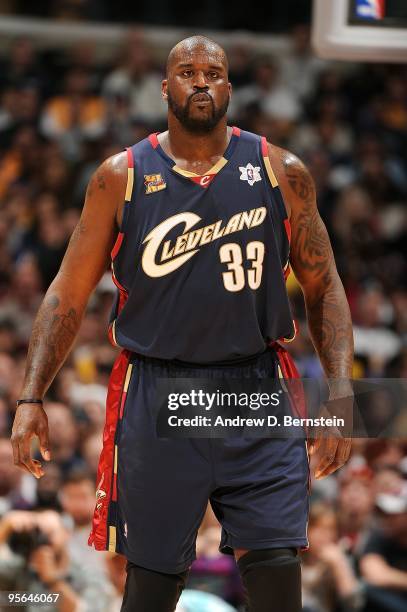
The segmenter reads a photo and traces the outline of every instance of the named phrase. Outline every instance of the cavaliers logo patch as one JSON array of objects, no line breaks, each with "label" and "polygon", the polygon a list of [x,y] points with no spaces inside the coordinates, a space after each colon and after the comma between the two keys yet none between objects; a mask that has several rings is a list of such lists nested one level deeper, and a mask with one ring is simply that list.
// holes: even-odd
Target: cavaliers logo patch
[{"label": "cavaliers logo patch", "polygon": [[147,194],[155,192],[162,190],[166,188],[166,183],[163,178],[161,174],[152,174],[148,175],[144,175],[144,182],[146,189],[145,193]]}]

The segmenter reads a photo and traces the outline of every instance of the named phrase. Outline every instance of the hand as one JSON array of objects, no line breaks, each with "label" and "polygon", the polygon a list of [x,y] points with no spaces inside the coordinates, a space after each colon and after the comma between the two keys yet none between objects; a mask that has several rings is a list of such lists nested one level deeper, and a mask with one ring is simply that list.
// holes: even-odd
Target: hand
[{"label": "hand", "polygon": [[335,565],[343,560],[344,555],[339,545],[334,543],[321,546],[315,551],[318,558],[323,561],[329,565]]},{"label": "hand", "polygon": [[6,529],[6,533],[9,534],[16,532],[30,531],[32,529],[37,526],[37,515],[35,512],[22,510],[12,510],[5,514],[2,520],[3,525]]},{"label": "hand", "polygon": [[30,556],[29,564],[36,572],[40,580],[45,584],[53,583],[62,577],[60,568],[56,561],[54,549],[48,545],[41,545],[32,552]]},{"label": "hand", "polygon": [[[315,479],[321,479],[333,473],[345,464],[349,458],[351,449],[352,442],[352,438],[344,438],[338,428],[334,426],[321,426],[313,430],[311,436],[307,441],[307,445],[309,456],[318,455],[318,463],[315,472]],[[324,405],[318,417],[332,418],[334,416],[342,416],[337,414],[331,414]],[[349,432],[349,417],[345,421],[347,428]]]},{"label": "hand", "polygon": [[42,406],[38,404],[21,404],[16,411],[12,430],[11,443],[13,448],[14,464],[38,478],[45,475],[40,462],[31,458],[30,443],[32,437],[36,435],[39,439],[40,445],[40,451],[43,458],[48,461],[51,459],[49,448],[48,418]]}]

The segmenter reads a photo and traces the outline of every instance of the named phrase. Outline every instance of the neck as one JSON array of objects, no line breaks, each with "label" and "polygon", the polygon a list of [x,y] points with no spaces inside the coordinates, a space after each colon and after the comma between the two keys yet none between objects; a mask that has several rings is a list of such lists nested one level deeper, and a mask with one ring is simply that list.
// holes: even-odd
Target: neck
[{"label": "neck", "polygon": [[208,133],[196,134],[185,129],[174,115],[169,112],[168,121],[168,132],[162,134],[162,140],[160,144],[165,147],[169,155],[177,159],[191,159],[204,161],[223,154],[227,146],[231,136],[231,128],[228,128],[226,116],[222,118],[212,131]]}]

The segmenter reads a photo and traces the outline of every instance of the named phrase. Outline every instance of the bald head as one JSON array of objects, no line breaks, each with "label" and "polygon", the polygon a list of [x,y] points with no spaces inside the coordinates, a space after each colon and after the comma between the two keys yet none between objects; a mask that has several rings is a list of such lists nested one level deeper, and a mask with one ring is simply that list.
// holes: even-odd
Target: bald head
[{"label": "bald head", "polygon": [[225,52],[217,43],[203,36],[193,36],[179,42],[170,52],[167,62],[167,76],[162,83],[162,97],[168,102],[169,122],[173,127],[182,125],[184,129],[192,133],[199,134],[211,132],[222,120],[226,127],[226,114],[231,93],[231,86],[228,79],[228,64]]},{"label": "bald head", "polygon": [[228,72],[228,62],[226,54],[223,48],[218,44],[212,40],[204,36],[199,35],[186,38],[177,43],[171,50],[168,56],[166,67],[167,76],[173,65],[180,63],[189,63],[193,57],[199,56],[208,60],[222,64]]}]

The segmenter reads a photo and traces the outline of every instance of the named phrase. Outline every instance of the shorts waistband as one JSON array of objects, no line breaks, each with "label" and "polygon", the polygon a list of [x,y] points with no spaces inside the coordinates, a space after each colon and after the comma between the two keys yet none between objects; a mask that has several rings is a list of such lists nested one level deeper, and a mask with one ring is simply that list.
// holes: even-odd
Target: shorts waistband
[{"label": "shorts waistband", "polygon": [[276,357],[275,343],[271,343],[261,352],[250,356],[244,357],[231,361],[226,361],[206,363],[190,362],[177,359],[165,359],[144,355],[134,352],[130,353],[130,362],[141,360],[152,365],[168,367],[178,367],[188,369],[205,369],[243,367],[257,364],[260,361],[264,358],[268,358],[271,356]]}]

